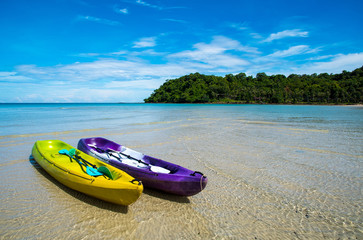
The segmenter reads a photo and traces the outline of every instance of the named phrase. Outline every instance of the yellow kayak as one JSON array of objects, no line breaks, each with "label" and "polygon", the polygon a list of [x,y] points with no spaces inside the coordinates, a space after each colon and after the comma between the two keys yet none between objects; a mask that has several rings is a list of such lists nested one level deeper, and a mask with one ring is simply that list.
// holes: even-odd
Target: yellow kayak
[{"label": "yellow kayak", "polygon": [[134,179],[134,178],[123,171],[106,164],[101,161],[82,152],[74,149],[71,145],[58,140],[45,140],[43,141],[36,141],[32,150],[32,155],[38,164],[53,177],[61,183],[68,187],[91,196],[101,199],[105,201],[121,205],[129,205],[135,202],[140,196],[143,190],[143,186],[140,181]]}]

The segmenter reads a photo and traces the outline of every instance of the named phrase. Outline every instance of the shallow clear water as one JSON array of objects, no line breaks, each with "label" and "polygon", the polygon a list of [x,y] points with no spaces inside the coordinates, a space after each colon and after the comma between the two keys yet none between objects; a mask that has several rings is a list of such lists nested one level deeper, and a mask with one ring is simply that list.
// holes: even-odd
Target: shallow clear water
[{"label": "shallow clear water", "polygon": [[[363,108],[358,106],[225,105],[159,104],[0,104],[0,184],[1,196],[0,239],[7,239],[182,239],[363,239],[362,213]],[[62,186],[29,159],[32,146],[36,140],[59,139],[75,146],[81,137],[102,136],[144,153],[202,172],[208,176],[208,186],[200,193],[191,197],[180,197],[147,189],[136,203],[128,207],[116,206],[87,196]]]}]

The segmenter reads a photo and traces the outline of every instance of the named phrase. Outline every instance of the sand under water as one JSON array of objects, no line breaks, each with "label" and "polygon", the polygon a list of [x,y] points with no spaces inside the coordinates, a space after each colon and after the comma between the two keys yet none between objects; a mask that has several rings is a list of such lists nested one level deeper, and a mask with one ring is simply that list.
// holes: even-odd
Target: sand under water
[{"label": "sand under water", "polygon": [[[363,239],[362,210],[363,108],[330,106],[283,106],[165,105],[139,105],[127,111],[119,106],[81,106],[51,107],[52,111],[34,105],[34,109],[6,110],[6,117],[1,118],[2,134],[0,138],[0,184],[1,196],[0,239]],[[32,146],[36,140],[59,139],[76,147],[79,138],[101,136],[136,150],[204,173],[209,179],[207,187],[199,194],[189,197],[181,197],[146,188],[138,201],[129,207],[115,205],[90,197],[61,185],[36,164],[30,157]],[[103,113],[105,108],[109,110],[101,117],[94,116],[86,120],[82,116],[96,112]],[[23,119],[10,120],[20,112],[25,115]],[[50,113],[50,121],[41,120]],[[42,116],[33,116],[34,111]]]}]

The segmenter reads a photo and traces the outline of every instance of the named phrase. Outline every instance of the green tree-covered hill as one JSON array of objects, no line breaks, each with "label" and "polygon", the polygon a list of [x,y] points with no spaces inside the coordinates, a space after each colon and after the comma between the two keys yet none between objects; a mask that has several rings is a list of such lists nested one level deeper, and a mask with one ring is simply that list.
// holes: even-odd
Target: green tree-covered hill
[{"label": "green tree-covered hill", "polygon": [[196,73],[184,76],[176,79],[168,80],[151,94],[149,98],[143,99],[147,103],[275,103],[288,104],[292,103],[325,104],[355,104],[363,102],[363,66],[351,72],[344,71],[339,74],[327,74],[327,73],[307,75],[302,75],[292,74],[287,77],[281,74],[268,76],[264,73],[258,73],[256,77],[248,76],[244,73],[240,73],[235,75],[230,74],[223,77]]}]

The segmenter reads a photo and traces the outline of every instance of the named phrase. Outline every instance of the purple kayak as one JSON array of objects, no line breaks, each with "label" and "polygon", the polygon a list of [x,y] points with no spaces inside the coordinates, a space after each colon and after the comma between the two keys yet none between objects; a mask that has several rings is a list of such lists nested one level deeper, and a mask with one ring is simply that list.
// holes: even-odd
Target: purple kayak
[{"label": "purple kayak", "polygon": [[201,172],[193,171],[175,164],[143,154],[104,138],[98,137],[93,138],[84,138],[79,140],[78,145],[78,149],[107,163],[126,172],[142,182],[145,187],[153,188],[177,195],[190,196],[197,194],[206,187],[208,179]]}]

